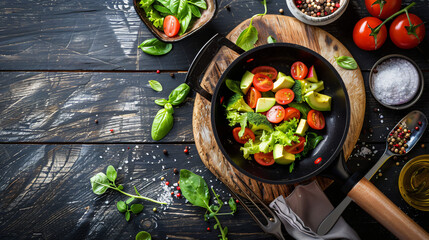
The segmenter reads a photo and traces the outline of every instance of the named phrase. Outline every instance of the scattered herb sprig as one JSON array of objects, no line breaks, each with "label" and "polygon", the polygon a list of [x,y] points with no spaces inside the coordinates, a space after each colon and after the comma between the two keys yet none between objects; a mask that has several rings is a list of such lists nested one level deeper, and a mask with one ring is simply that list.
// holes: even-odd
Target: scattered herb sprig
[{"label": "scattered herb sprig", "polygon": [[240,47],[244,50],[247,51],[253,48],[255,43],[258,41],[258,32],[256,28],[252,25],[253,21],[254,18],[258,16],[262,16],[266,15],[267,11],[267,7],[266,0],[263,0],[262,3],[265,9],[264,13],[254,15],[251,19],[248,27],[242,31],[236,41],[236,45]]},{"label": "scattered herb sprig", "polygon": [[[134,188],[136,195],[130,194],[123,191],[123,185],[116,185],[117,172],[113,166],[109,165],[106,170],[106,174],[105,174],[101,172],[98,173],[90,179],[91,184],[93,192],[98,195],[101,195],[105,193],[109,188],[117,191],[131,198],[136,199],[140,199],[150,201],[159,204],[166,204],[168,203],[158,201],[147,197],[142,196],[137,190],[137,189],[134,185]],[[138,207],[133,207],[136,208],[140,208]],[[132,209],[130,210],[134,212]]]},{"label": "scattered herb sprig", "polygon": [[213,229],[219,229],[220,233],[219,237],[223,240],[227,240],[228,227],[222,227],[222,226],[217,216],[224,215],[233,215],[237,211],[237,207],[235,202],[232,197],[229,199],[228,204],[230,208],[231,212],[220,213],[223,203],[212,187],[211,189],[218,203],[219,204],[210,204],[210,200],[211,196],[208,186],[204,179],[200,176],[195,174],[188,170],[182,169],[180,172],[180,185],[183,196],[192,204],[206,209],[206,213],[204,214],[204,218],[207,222],[210,218],[214,218],[216,222]]},{"label": "scattered herb sprig", "polygon": [[338,56],[340,57],[335,57],[335,59],[338,65],[343,68],[345,69],[352,70],[357,69],[358,66],[354,58],[347,56]]},{"label": "scattered herb sprig", "polygon": [[136,214],[140,213],[143,209],[144,208],[142,204],[132,204],[130,207],[129,204],[134,200],[136,200],[133,198],[129,198],[126,202],[122,201],[117,202],[117,208],[119,212],[124,213],[125,213],[125,217],[126,221],[129,221],[131,216],[131,212],[135,214]]}]

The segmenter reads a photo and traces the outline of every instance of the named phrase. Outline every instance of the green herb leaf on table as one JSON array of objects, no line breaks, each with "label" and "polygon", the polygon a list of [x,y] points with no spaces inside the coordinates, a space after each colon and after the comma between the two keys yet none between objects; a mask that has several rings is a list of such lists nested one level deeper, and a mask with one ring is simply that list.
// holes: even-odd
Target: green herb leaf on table
[{"label": "green herb leaf on table", "polygon": [[155,102],[157,105],[162,106],[164,106],[167,102],[168,104],[168,100],[164,99],[156,99]]},{"label": "green herb leaf on table", "polygon": [[112,182],[114,182],[115,181],[117,177],[117,173],[114,167],[110,165],[110,167],[109,165],[106,171],[106,175],[109,181],[110,180]]},{"label": "green herb leaf on table", "polygon": [[135,200],[134,198],[129,198],[126,200],[126,204],[129,204]]},{"label": "green herb leaf on table", "polygon": [[292,172],[294,168],[295,162],[292,162],[289,167],[289,172],[291,173]]},{"label": "green herb leaf on table", "polygon": [[126,212],[128,208],[127,209],[127,205],[126,203],[122,201],[118,201],[117,203],[117,207],[118,211],[122,213]]},{"label": "green herb leaf on table", "polygon": [[341,67],[345,69],[352,70],[357,69],[358,66],[354,58],[347,56],[341,56],[339,57],[335,57],[335,59],[338,65]]},{"label": "green herb leaf on table", "polygon": [[189,202],[196,206],[204,208],[208,208],[209,206],[210,195],[208,187],[206,183],[202,177],[195,174],[185,169],[181,169],[180,174],[180,183],[182,194]]},{"label": "green herb leaf on table", "polygon": [[129,221],[131,216],[130,212],[128,210],[125,214],[125,217],[126,221]]},{"label": "green herb leaf on table", "polygon": [[151,236],[148,232],[144,231],[139,232],[136,236],[135,239],[136,240],[152,240]]},{"label": "green herb leaf on table", "polygon": [[98,173],[90,179],[91,185],[92,185],[92,189],[95,194],[100,195],[104,194],[109,187],[110,185],[108,177],[103,173]]},{"label": "green herb leaf on table", "polygon": [[267,41],[269,43],[276,43],[276,39],[271,36],[268,36]]},{"label": "green herb leaf on table", "polygon": [[258,32],[256,28],[252,25],[254,17],[259,16],[263,16],[267,13],[267,9],[266,0],[263,0],[262,3],[265,9],[264,13],[254,15],[251,19],[248,27],[242,31],[236,41],[236,45],[243,49],[243,50],[247,51],[253,48],[255,43],[258,41]]},{"label": "green herb leaf on table", "polygon": [[154,38],[146,40],[137,47],[143,50],[142,51],[150,55],[164,55],[168,53],[172,50],[172,44],[170,43],[166,43],[162,42],[156,38]]},{"label": "green herb leaf on table", "polygon": [[130,208],[133,213],[136,214],[140,213],[143,209],[144,208],[142,204],[132,204]]},{"label": "green herb leaf on table", "polygon": [[190,87],[185,83],[183,83],[177,87],[170,93],[168,101],[170,103],[174,106],[181,104],[186,98],[190,91]]},{"label": "green herb leaf on table", "polygon": [[163,87],[162,86],[158,81],[154,80],[150,80],[148,81],[152,89],[159,92],[163,90]]},{"label": "green herb leaf on table", "polygon": [[151,131],[151,135],[152,139],[156,141],[160,140],[166,136],[172,128],[173,126],[173,111],[172,106],[170,103],[166,103],[168,104],[165,104],[164,108],[159,110],[156,115],[153,121]]}]

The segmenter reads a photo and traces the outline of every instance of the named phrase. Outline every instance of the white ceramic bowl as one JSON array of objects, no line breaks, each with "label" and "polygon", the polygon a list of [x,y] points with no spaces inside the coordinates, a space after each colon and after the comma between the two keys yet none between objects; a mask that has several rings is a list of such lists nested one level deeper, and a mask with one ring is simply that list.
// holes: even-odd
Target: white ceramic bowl
[{"label": "white ceramic bowl", "polygon": [[294,2],[294,0],[286,0],[286,1],[288,8],[294,17],[295,17],[299,20],[309,25],[317,26],[321,26],[329,24],[333,22],[339,18],[345,11],[349,3],[349,0],[340,0],[340,7],[333,13],[327,16],[321,17],[312,17],[305,14],[299,10],[296,6]]}]

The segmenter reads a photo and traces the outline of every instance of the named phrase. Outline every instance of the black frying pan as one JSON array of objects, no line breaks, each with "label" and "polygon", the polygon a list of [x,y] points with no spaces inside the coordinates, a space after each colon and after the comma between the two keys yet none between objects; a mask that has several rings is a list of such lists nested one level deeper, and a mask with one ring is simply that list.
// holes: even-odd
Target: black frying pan
[{"label": "black frying pan", "polygon": [[[351,176],[344,167],[344,161],[342,149],[348,131],[350,118],[350,106],[346,88],[341,78],[332,65],[316,52],[298,45],[286,43],[277,43],[260,46],[246,52],[225,38],[215,35],[199,52],[191,65],[185,81],[196,91],[211,102],[211,117],[212,127],[216,141],[227,160],[237,169],[244,174],[259,181],[275,184],[285,184],[296,183],[320,174],[333,178],[344,183],[343,191],[365,210],[369,213],[399,238],[424,239],[429,237],[427,233],[399,209],[373,185],[356,173]],[[227,78],[240,80],[245,71],[258,66],[268,65],[288,74],[291,64],[296,61],[301,61],[309,66],[314,65],[319,79],[324,81],[325,89],[323,93],[332,97],[332,110],[324,113],[326,128],[319,132],[325,138],[311,153],[311,155],[296,162],[294,171],[289,174],[289,167],[276,164],[269,166],[262,166],[253,161],[244,159],[240,150],[241,145],[235,142],[232,136],[232,127],[228,127],[228,122],[225,116],[225,109],[221,103],[221,98],[227,99],[233,94],[226,86],[225,82]],[[240,54],[238,58],[234,60],[224,72],[218,82],[212,96],[199,85],[199,80],[214,57],[222,46],[226,46]],[[323,158],[321,163],[315,165],[314,160],[319,157]]]}]

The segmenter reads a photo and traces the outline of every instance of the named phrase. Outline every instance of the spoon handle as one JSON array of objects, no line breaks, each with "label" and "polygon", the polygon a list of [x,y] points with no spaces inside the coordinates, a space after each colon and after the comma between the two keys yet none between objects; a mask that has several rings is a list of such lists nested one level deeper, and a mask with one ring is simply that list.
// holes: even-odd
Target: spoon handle
[{"label": "spoon handle", "polygon": [[[347,197],[343,199],[343,200],[336,208],[329,213],[319,225],[317,230],[317,234],[320,235],[324,235],[333,227],[352,200],[351,198]],[[390,152],[386,149],[382,156],[380,158],[376,163],[367,173],[364,177],[369,180],[373,177],[373,176],[378,170],[386,161],[386,160],[392,156]]]}]

